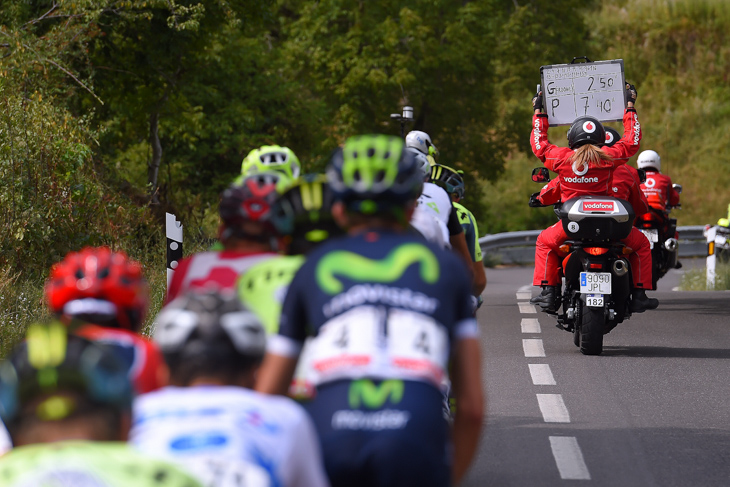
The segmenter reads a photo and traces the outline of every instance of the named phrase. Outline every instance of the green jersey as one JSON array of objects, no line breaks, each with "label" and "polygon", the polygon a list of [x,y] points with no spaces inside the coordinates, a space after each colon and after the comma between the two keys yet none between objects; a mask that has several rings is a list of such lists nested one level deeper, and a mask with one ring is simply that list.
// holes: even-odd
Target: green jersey
[{"label": "green jersey", "polygon": [[275,334],[278,330],[282,304],[288,287],[294,275],[305,261],[305,256],[280,256],[257,264],[249,269],[239,278],[237,287],[240,300],[257,315],[264,325],[267,334]]},{"label": "green jersey", "polygon": [[461,204],[454,202],[453,205],[456,208],[459,221],[464,231],[467,244],[473,262],[478,262],[482,261],[482,255],[481,248],[479,244],[479,234],[475,218],[471,212]]},{"label": "green jersey", "polygon": [[153,459],[136,452],[125,443],[107,442],[66,441],[55,443],[30,445],[16,448],[0,458],[0,484],[4,487],[195,487],[203,487],[199,482],[170,463]]}]

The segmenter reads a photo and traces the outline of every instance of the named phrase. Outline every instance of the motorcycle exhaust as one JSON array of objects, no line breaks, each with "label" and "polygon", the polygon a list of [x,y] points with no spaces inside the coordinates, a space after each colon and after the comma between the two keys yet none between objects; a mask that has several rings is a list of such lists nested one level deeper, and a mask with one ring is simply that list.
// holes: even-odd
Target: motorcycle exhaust
[{"label": "motorcycle exhaust", "polygon": [[612,268],[613,272],[616,276],[621,277],[625,275],[628,271],[628,266],[625,260],[621,259],[617,259],[613,264]]},{"label": "motorcycle exhaust", "polygon": [[678,244],[677,240],[674,238],[669,238],[664,242],[664,246],[666,250],[672,252],[676,251]]}]

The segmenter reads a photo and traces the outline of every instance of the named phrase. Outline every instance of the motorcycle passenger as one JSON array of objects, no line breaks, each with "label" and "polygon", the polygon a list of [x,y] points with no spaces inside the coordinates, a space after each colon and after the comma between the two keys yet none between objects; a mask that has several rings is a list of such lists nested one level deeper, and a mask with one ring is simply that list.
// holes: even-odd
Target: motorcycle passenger
[{"label": "motorcycle passenger", "polygon": [[459,221],[464,231],[471,259],[471,269],[474,277],[473,286],[473,293],[480,305],[482,300],[481,295],[487,284],[486,274],[482,260],[482,255],[477,224],[473,215],[467,208],[460,204],[465,194],[465,183],[461,174],[448,166],[437,164],[431,168],[430,177],[431,182],[443,188],[449,195],[456,210]]},{"label": "motorcycle passenger", "polygon": [[211,293],[189,293],[166,305],[157,317],[154,339],[159,345],[170,368],[172,385],[136,398],[133,409],[133,426],[130,432],[130,443],[145,454],[156,455],[187,465],[196,462],[212,471],[217,468],[233,481],[237,472],[228,472],[229,468],[249,470],[251,463],[267,471],[271,485],[286,487],[319,487],[328,485],[322,464],[319,446],[311,420],[303,408],[289,398],[264,395],[252,390],[258,368],[264,355],[266,336],[259,319],[234,296]]},{"label": "motorcycle passenger", "polygon": [[0,477],[3,487],[58,486],[62,485],[120,487],[201,487],[193,477],[167,462],[151,459],[134,451],[126,444],[133,390],[126,365],[111,348],[68,333],[63,323],[35,323],[28,328],[25,342],[16,347],[7,360],[0,363],[0,415],[7,426],[16,447],[0,460]]},{"label": "motorcycle passenger", "polygon": [[149,392],[165,385],[167,381],[167,370],[162,356],[155,344],[140,334],[148,308],[149,292],[147,282],[143,276],[141,264],[131,259],[123,251],[113,251],[107,247],[87,247],[78,252],[71,252],[52,267],[49,278],[44,287],[45,296],[51,312],[68,324],[73,320],[73,333],[114,347],[128,366],[129,374],[137,393]]},{"label": "motorcycle passenger", "polygon": [[274,172],[265,172],[245,176],[239,184],[234,183],[223,192],[219,208],[221,221],[218,238],[224,248],[220,251],[210,251],[197,253],[181,260],[172,277],[168,291],[166,303],[192,290],[220,290],[228,292],[235,292],[237,281],[240,275],[259,262],[275,257],[276,233],[270,218],[270,208],[278,196],[277,185],[281,185],[282,175]]},{"label": "motorcycle passenger", "polygon": [[[538,93],[533,99],[534,114],[533,119],[533,128],[530,139],[533,152],[550,171],[557,172],[563,201],[582,195],[611,196],[614,169],[623,164],[638,151],[641,134],[640,126],[634,106],[636,91],[634,85],[626,84],[628,104],[623,117],[624,136],[610,147],[605,147],[606,135],[603,125],[594,117],[584,116],[575,120],[567,132],[569,148],[554,146],[547,139],[548,123],[547,115],[542,112],[543,107],[542,92]],[[560,247],[567,238],[560,221],[540,233],[536,246],[533,285],[543,287],[542,293],[530,301],[547,311],[556,311],[559,304],[560,282],[559,272],[560,264]],[[640,312],[657,307],[659,301],[646,297],[645,289],[651,289],[651,271],[648,276],[635,278],[632,294],[632,312]],[[631,246],[631,234],[625,243],[636,250],[639,239]]]},{"label": "motorcycle passenger", "polygon": [[[338,200],[332,210],[337,221],[348,230],[348,237],[327,242],[315,249],[293,279],[284,302],[279,333],[271,338],[256,388],[264,392],[285,394],[306,335],[313,334],[313,367],[317,374],[317,395],[308,406],[321,440],[326,471],[333,486],[448,486],[462,478],[474,454],[483,420],[483,397],[480,377],[478,327],[469,309],[470,277],[462,261],[452,253],[438,248],[410,232],[408,224],[423,184],[417,164],[401,138],[379,135],[352,137],[334,154],[327,173]],[[451,435],[442,413],[441,380],[446,377],[449,358],[458,406]],[[454,450],[453,464],[449,459],[452,442]]]}]

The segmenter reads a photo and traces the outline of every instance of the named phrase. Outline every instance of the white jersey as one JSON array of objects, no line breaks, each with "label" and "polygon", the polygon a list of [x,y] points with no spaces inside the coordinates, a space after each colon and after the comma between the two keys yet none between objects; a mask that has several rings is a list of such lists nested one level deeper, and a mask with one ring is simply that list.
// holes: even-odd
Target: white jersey
[{"label": "white jersey", "polygon": [[453,207],[449,196],[444,189],[432,183],[425,182],[421,196],[418,199],[418,208],[426,211],[439,221],[443,234],[445,242],[450,242],[449,236],[448,224],[451,211]]},{"label": "white jersey", "polygon": [[192,459],[242,460],[259,465],[269,472],[274,486],[288,487],[299,486],[328,486],[328,481],[324,472],[319,443],[311,420],[302,407],[289,398],[262,394],[249,389],[231,386],[197,386],[188,388],[168,387],[136,397],[133,409],[133,423],[129,438],[130,444],[143,452],[184,463]]},{"label": "white jersey", "polygon": [[9,435],[4,423],[0,420],[0,456],[11,450],[13,446]]},{"label": "white jersey", "polygon": [[425,239],[441,248],[450,248],[450,243],[444,240],[444,225],[426,209],[424,205],[417,205],[411,219],[410,224],[423,235]]}]

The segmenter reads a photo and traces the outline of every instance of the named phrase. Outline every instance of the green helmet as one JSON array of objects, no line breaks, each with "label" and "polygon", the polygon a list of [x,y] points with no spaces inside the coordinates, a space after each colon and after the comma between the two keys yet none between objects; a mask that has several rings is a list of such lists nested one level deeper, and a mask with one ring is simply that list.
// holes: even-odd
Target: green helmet
[{"label": "green helmet", "polygon": [[404,141],[398,137],[383,135],[363,135],[349,138],[342,147],[334,153],[327,171],[328,179],[337,199],[341,200],[349,210],[366,214],[389,212],[402,207],[407,203],[416,200],[421,193],[423,184],[419,166],[414,155],[405,149]]},{"label": "green helmet", "polygon": [[465,184],[462,175],[457,171],[445,165],[436,164],[431,167],[431,173],[429,181],[441,187],[450,195],[454,194],[461,200],[465,194]]},{"label": "green helmet", "polygon": [[328,238],[340,235],[344,233],[336,224],[331,212],[334,196],[325,176],[313,174],[303,176],[290,185],[279,197],[272,207],[271,212],[271,218],[279,234],[291,239],[289,254],[304,254],[317,244]]},{"label": "green helmet", "polygon": [[291,179],[299,177],[301,170],[301,166],[298,158],[289,148],[276,145],[264,146],[257,149],[253,149],[244,159],[242,163],[241,173],[245,175],[262,172],[272,171],[276,171],[284,173]]}]

